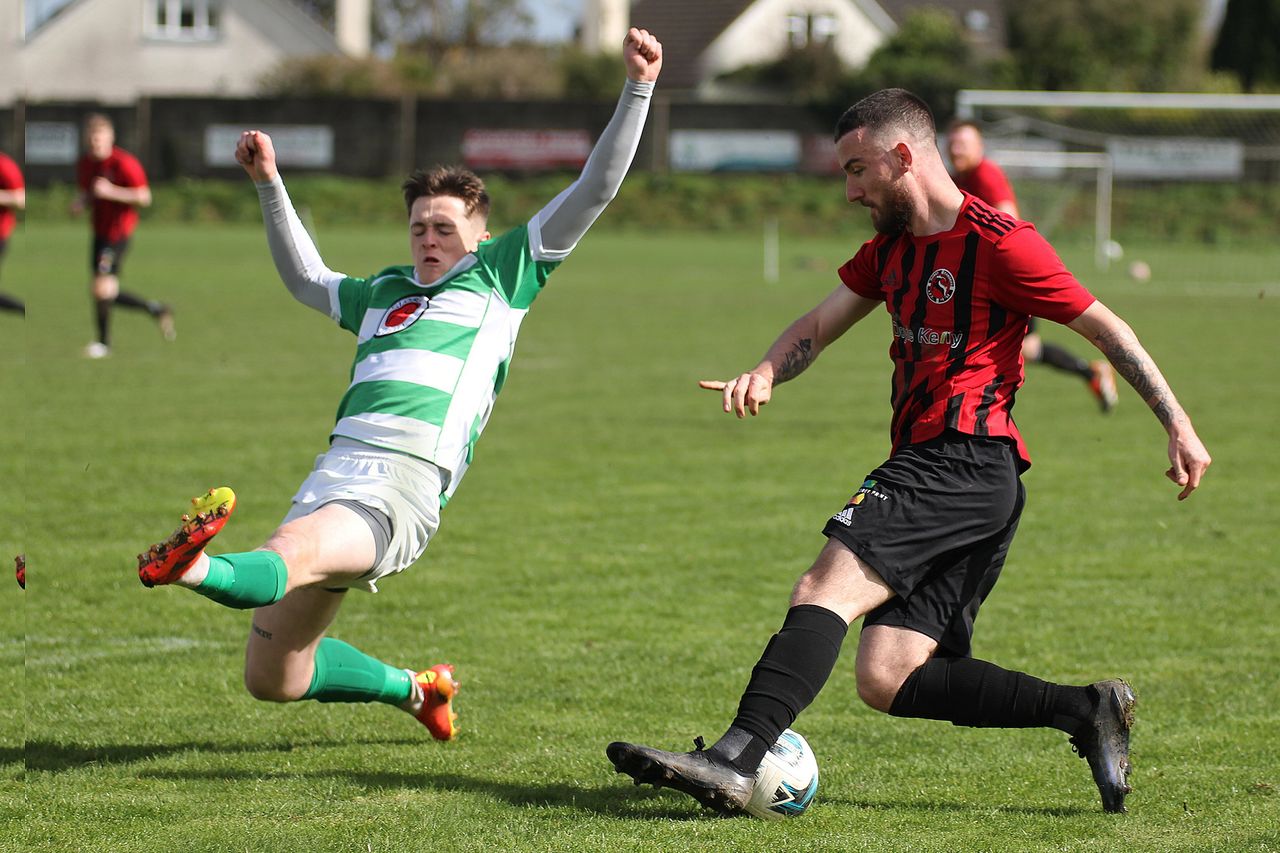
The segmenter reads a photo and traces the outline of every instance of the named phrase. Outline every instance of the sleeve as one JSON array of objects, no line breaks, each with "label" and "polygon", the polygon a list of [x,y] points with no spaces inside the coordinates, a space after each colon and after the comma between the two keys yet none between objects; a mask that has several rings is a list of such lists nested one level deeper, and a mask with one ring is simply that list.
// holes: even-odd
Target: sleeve
[{"label": "sleeve", "polygon": [[543,288],[550,273],[559,265],[560,261],[540,259],[533,254],[532,248],[533,240],[527,227],[521,226],[481,245],[476,253],[479,262],[486,266],[497,288],[513,308],[522,309],[528,308]]},{"label": "sleeve", "polygon": [[342,274],[329,269],[324,263],[310,236],[306,231],[294,209],[281,178],[277,175],[271,182],[255,184],[262,210],[269,250],[282,281],[295,299],[343,324],[344,313],[339,302],[338,286],[348,279]]},{"label": "sleeve", "polygon": [[0,188],[11,190],[21,190],[25,188],[23,176],[15,161],[7,157],[0,157]]},{"label": "sleeve", "polygon": [[148,186],[147,176],[139,160],[131,155],[120,157],[118,176],[121,186],[132,188],[140,188]]},{"label": "sleeve", "polygon": [[618,191],[636,153],[655,84],[638,82],[628,79],[613,116],[599,138],[578,179],[534,216],[528,226],[530,249],[536,260],[563,261]]},{"label": "sleeve", "polygon": [[92,171],[88,157],[82,156],[77,162],[76,170],[77,174],[76,180],[78,188],[84,193],[88,193],[90,189],[90,183],[92,176]]},{"label": "sleeve", "polygon": [[853,258],[839,268],[838,273],[843,284],[852,291],[862,297],[881,301],[885,299],[876,270],[874,259],[873,241],[869,241],[862,246]]},{"label": "sleeve", "polygon": [[371,300],[372,290],[369,280],[351,277],[343,277],[331,290],[333,306],[333,316],[340,327],[359,336],[363,322]]},{"label": "sleeve", "polygon": [[1013,202],[1016,206],[1017,200],[1010,183],[1002,170],[994,163],[988,160],[984,160],[981,167],[975,171],[971,193],[989,205],[996,206],[1005,202]]},{"label": "sleeve", "polygon": [[1038,231],[1028,224],[1013,230],[994,245],[991,280],[994,300],[1008,309],[1064,324],[1071,322],[1096,301],[1094,296],[1067,270],[1058,255]]}]

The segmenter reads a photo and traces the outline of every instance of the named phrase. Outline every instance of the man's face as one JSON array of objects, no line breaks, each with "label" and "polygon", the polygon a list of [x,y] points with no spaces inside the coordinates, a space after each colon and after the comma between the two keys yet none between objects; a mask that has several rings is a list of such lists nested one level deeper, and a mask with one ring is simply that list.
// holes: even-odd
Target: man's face
[{"label": "man's face", "polygon": [[947,139],[948,153],[954,171],[958,174],[965,174],[975,169],[984,157],[984,145],[980,134],[975,128],[966,125],[958,127],[950,132]]},{"label": "man's face", "polygon": [[413,202],[409,217],[410,246],[418,281],[423,284],[433,284],[470,252],[475,251],[480,241],[490,238],[484,222],[478,215],[467,216],[465,203],[459,197],[441,195],[420,197]]},{"label": "man's face", "polygon": [[96,160],[105,160],[110,156],[115,140],[113,129],[109,125],[101,124],[91,124],[86,131],[86,140],[90,155]]},{"label": "man's face", "polygon": [[858,203],[869,209],[873,226],[880,233],[894,237],[904,231],[911,219],[910,197],[903,181],[904,170],[897,146],[886,148],[869,134],[865,128],[860,128],[844,135],[836,144],[837,159],[846,175],[846,198],[851,203]]}]

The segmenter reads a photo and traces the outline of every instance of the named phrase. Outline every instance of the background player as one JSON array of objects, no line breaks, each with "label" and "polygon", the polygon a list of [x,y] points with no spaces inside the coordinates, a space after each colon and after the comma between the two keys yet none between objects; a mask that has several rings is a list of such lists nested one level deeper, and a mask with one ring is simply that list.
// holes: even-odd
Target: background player
[{"label": "background player", "polygon": [[[2,262],[17,219],[17,211],[25,209],[26,194],[23,176],[16,162],[4,154],[0,152],[0,262]],[[17,298],[0,292],[0,309],[25,315],[25,305]]]},{"label": "background player", "polygon": [[443,664],[417,674],[388,665],[325,635],[349,587],[374,591],[376,582],[409,566],[420,556],[438,527],[440,510],[459,485],[506,376],[522,320],[551,273],[565,259],[619,189],[636,150],[662,60],[662,45],[649,32],[632,28],[623,46],[627,80],[616,110],[577,180],[524,224],[492,240],[487,229],[489,198],[479,177],[461,168],[415,172],[404,185],[411,266],[391,267],[363,280],[327,269],[295,213],[279,175],[270,138],[256,130],[243,133],[235,155],[257,186],[273,259],[284,282],[298,300],[333,319],[357,337],[355,365],[327,451],[298,491],[285,521],[258,551],[209,557],[202,548],[224,524],[235,504],[230,489],[216,489],[196,502],[196,513],[168,540],[140,556],[139,575],[145,585],[178,583],[229,607],[255,609],[246,656],[245,679],[250,694],[263,700],[376,701],[399,706],[418,717],[439,740],[454,736],[452,667]]},{"label": "background player", "polygon": [[93,239],[91,257],[91,294],[94,300],[97,338],[86,347],[85,355],[91,358],[103,358],[110,354],[110,323],[112,306],[118,306],[145,311],[155,319],[166,340],[174,340],[175,332],[172,310],[163,303],[120,290],[119,277],[125,255],[138,221],[138,208],[150,206],[152,198],[146,175],[139,161],[130,153],[116,146],[114,126],[107,116],[95,113],[87,116],[84,126],[86,151],[77,165],[78,196],[72,206],[75,214],[89,206]]},{"label": "background player", "polygon": [[[1008,179],[999,165],[986,158],[982,133],[975,123],[957,119],[949,125],[947,132],[948,154],[952,164],[953,179],[960,189],[973,195],[995,208],[1016,218],[1021,218],[1015,194]],[[1040,363],[1077,376],[1084,380],[1104,412],[1109,412],[1116,405],[1118,398],[1113,370],[1105,360],[1089,362],[1075,355],[1063,347],[1043,341],[1036,329],[1036,318],[1031,316],[1022,348],[1023,359],[1031,363]]]},{"label": "background player", "polygon": [[1082,687],[1051,683],[970,657],[974,617],[998,578],[1025,500],[1020,478],[1030,459],[1011,416],[1014,394],[1023,381],[1019,352],[1026,317],[1033,313],[1065,324],[1099,347],[1146,401],[1168,433],[1169,475],[1187,498],[1211,461],[1161,373],[1128,326],[1080,285],[1034,228],[960,191],[948,175],[936,145],[934,122],[924,102],[902,89],[874,93],[848,110],[836,126],[836,154],[846,174],[846,198],[869,209],[877,235],[840,269],[841,285],[784,331],[757,366],[733,379],[700,383],[722,394],[723,411],[757,415],[776,385],[800,375],[825,348],[883,303],[891,315],[893,375],[892,453],[823,529],[829,541],[795,586],[786,620],[755,666],[731,727],[711,749],[679,754],[617,741],[606,748],[614,767],[641,782],[672,786],[723,812],[739,812],[749,798],[753,773],[767,750],[817,694],[831,673],[850,623],[865,616],[856,662],[858,696],[881,712],[984,727],[1054,727],[1066,732],[1090,766],[1106,811],[1123,811],[1128,788],[1128,736],[1135,698],[1126,683],[1114,679]]}]

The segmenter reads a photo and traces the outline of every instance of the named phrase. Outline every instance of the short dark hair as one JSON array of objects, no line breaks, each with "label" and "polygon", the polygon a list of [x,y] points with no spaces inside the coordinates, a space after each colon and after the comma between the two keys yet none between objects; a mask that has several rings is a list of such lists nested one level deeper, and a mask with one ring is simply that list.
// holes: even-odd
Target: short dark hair
[{"label": "short dark hair", "polygon": [[411,213],[414,202],[421,197],[451,196],[463,200],[468,217],[478,214],[486,221],[490,210],[490,199],[482,179],[470,170],[456,166],[439,166],[429,170],[414,170],[402,184],[407,211]]},{"label": "short dark hair", "polygon": [[936,128],[930,109],[921,98],[902,88],[891,88],[878,91],[864,98],[845,111],[836,124],[834,138],[837,142],[848,133],[861,128],[866,128],[874,134],[886,129],[902,130],[922,140],[935,138]]},{"label": "short dark hair", "polygon": [[956,118],[947,124],[946,133],[949,134],[967,127],[972,129],[982,135],[983,131],[979,124],[971,119]]}]

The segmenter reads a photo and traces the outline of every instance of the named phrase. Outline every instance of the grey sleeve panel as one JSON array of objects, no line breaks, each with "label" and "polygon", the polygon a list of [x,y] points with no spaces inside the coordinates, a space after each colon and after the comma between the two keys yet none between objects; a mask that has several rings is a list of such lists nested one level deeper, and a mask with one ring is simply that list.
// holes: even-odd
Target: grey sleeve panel
[{"label": "grey sleeve panel", "polygon": [[335,310],[336,299],[331,295],[346,276],[327,268],[293,207],[281,178],[278,176],[268,183],[255,183],[263,214],[268,244],[272,258],[282,281],[293,296],[300,302],[334,319],[339,319]]},{"label": "grey sleeve panel", "polygon": [[618,191],[635,155],[642,133],[654,86],[653,82],[641,83],[627,79],[614,115],[602,133],[577,180],[557,196],[531,219],[529,225],[530,248],[536,261],[561,261],[568,255]]}]

